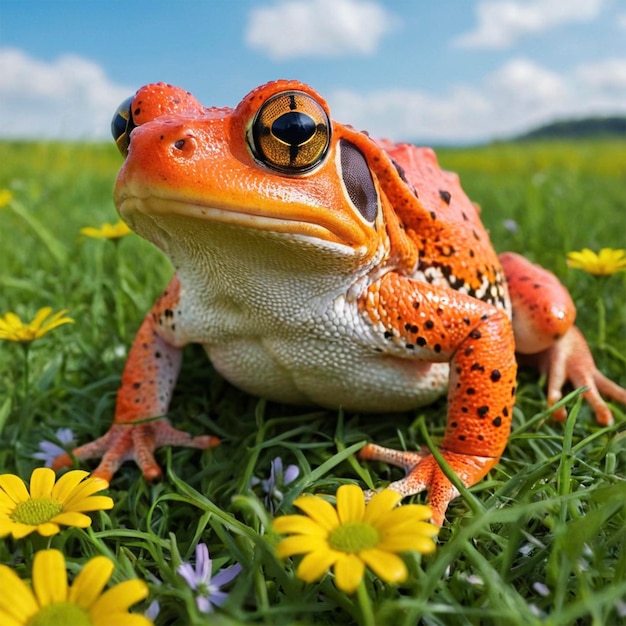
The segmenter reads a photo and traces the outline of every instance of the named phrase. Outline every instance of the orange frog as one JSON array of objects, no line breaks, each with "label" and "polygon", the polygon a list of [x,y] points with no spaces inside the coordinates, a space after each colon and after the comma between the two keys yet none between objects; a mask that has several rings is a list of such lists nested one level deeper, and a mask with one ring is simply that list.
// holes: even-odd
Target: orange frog
[{"label": "orange frog", "polygon": [[[115,204],[129,227],[164,251],[174,265],[176,275],[143,321],[129,354],[118,395],[114,424],[106,435],[72,451],[79,460],[103,456],[95,474],[109,479],[124,460],[134,459],[149,480],[162,474],[153,456],[156,447],[171,444],[207,449],[218,442],[211,436],[194,437],[172,427],[165,417],[180,368],[182,347],[191,342],[202,344],[218,372],[242,390],[280,402],[379,412],[402,411],[429,403],[448,391],[448,418],[441,449],[444,458],[468,487],[481,479],[499,461],[510,431],[516,384],[516,353],[530,354],[549,375],[549,402],[558,401],[564,382],[589,387],[585,394],[601,424],[609,424],[613,418],[600,393],[626,404],[626,391],[598,373],[586,342],[574,325],[575,309],[567,291],[552,274],[515,254],[496,255],[474,204],[463,193],[456,175],[440,170],[432,150],[378,140],[331,120],[327,104],[314,90],[298,81],[276,81],[255,89],[235,108],[206,108],[186,91],[162,83],[145,86],[118,110],[112,129],[125,160],[115,187]],[[405,468],[406,477],[388,486],[406,496],[428,489],[434,522],[442,524],[448,504],[458,493],[428,452],[402,452],[367,444],[360,458],[382,460]],[[69,454],[56,458],[56,468],[72,463]]]}]

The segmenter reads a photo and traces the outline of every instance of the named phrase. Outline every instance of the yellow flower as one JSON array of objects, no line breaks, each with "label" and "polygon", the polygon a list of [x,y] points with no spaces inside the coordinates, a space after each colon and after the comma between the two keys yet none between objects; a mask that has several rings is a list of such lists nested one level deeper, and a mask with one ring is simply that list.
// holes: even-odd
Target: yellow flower
[{"label": "yellow flower", "polygon": [[626,250],[620,249],[602,248],[598,254],[587,248],[579,252],[574,251],[568,253],[567,265],[572,268],[582,270],[590,274],[597,275],[609,275],[626,268]]},{"label": "yellow flower", "polygon": [[108,487],[108,482],[102,478],[88,477],[88,472],[81,470],[69,471],[55,483],[55,472],[49,468],[36,468],[31,475],[30,494],[23,481],[18,476],[11,474],[0,475],[0,538],[10,534],[17,540],[37,531],[41,536],[50,536],[60,532],[59,524],[84,528],[90,526],[92,519],[83,512],[111,509],[114,501],[109,497],[92,495]]},{"label": "yellow flower", "polygon": [[125,222],[120,220],[115,224],[105,223],[99,228],[89,227],[85,227],[80,230],[80,233],[86,236],[93,238],[119,239],[131,233],[132,232]]},{"label": "yellow flower", "polygon": [[98,556],[89,560],[75,578],[72,585],[68,586],[65,558],[59,550],[50,549],[37,552],[34,558],[31,587],[22,581],[12,569],[0,564],[0,623],[4,626],[54,626],[65,624],[75,626],[104,626],[112,624],[119,626],[149,626],[154,623],[143,615],[128,613],[129,607],[147,597],[149,591],[145,582],[137,579],[121,582],[102,593],[113,572],[114,564],[108,557]]},{"label": "yellow flower", "polygon": [[427,521],[432,516],[429,507],[421,505],[407,505],[396,508],[402,496],[392,490],[386,489],[374,495],[367,505],[361,489],[354,485],[344,485],[338,488],[336,509],[328,502],[317,496],[305,495],[298,498],[293,503],[307,515],[287,515],[276,519],[273,526],[275,531],[282,534],[293,534],[279,542],[277,549],[278,554],[282,559],[297,554],[305,554],[296,572],[297,576],[307,582],[312,582],[320,578],[333,566],[337,587],[348,593],[354,592],[362,579],[366,565],[381,579],[391,582],[401,582],[407,578],[407,566],[396,553],[412,550],[427,554],[435,550],[434,538],[439,530]]},{"label": "yellow flower", "polygon": [[11,201],[13,197],[13,196],[12,192],[8,189],[0,189],[0,208],[2,208],[8,205]]},{"label": "yellow flower", "polygon": [[31,323],[24,323],[15,313],[9,312],[0,318],[0,339],[3,339],[16,342],[28,343],[41,337],[58,326],[68,323],[74,323],[73,319],[64,316],[68,311],[64,309],[56,313],[49,319],[47,319],[53,311],[50,307],[44,307],[38,311]]}]

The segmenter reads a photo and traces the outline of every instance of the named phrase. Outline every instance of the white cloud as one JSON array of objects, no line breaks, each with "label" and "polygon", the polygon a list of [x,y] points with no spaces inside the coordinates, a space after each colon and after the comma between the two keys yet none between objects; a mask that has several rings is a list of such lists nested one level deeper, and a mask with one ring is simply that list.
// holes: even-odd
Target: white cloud
[{"label": "white cloud", "polygon": [[333,118],[362,130],[367,130],[372,136],[408,141],[418,138],[458,140],[466,138],[468,131],[473,134],[474,120],[485,118],[490,110],[488,100],[477,90],[459,87],[443,98],[417,91],[397,89],[363,95],[346,90],[339,90],[330,94],[328,98]]},{"label": "white cloud", "polygon": [[580,82],[589,89],[604,95],[609,95],[613,93],[623,95],[626,91],[626,59],[613,58],[594,63],[587,63],[579,66],[576,71],[576,75]]},{"label": "white cloud", "polygon": [[524,58],[518,58],[508,62],[487,78],[486,87],[493,101],[512,110],[543,110],[555,103],[565,101],[569,92],[564,78]]},{"label": "white cloud", "polygon": [[622,13],[617,16],[616,23],[617,27],[623,30],[626,30],[626,13]]},{"label": "white cloud", "polygon": [[26,138],[103,139],[110,137],[110,123],[116,107],[135,90],[115,84],[107,78],[100,66],[86,59],[72,55],[64,55],[51,62],[45,62],[35,59],[16,49],[6,48],[0,50],[0,136]]},{"label": "white cloud", "polygon": [[598,111],[611,111],[616,109],[616,103],[621,102],[619,109],[622,114],[626,114],[626,59],[615,58],[593,63],[587,63],[576,68],[574,79],[575,89],[572,94],[572,98],[582,97],[590,109]]},{"label": "white cloud", "polygon": [[478,3],[476,10],[478,22],[476,29],[457,38],[454,43],[459,46],[469,48],[491,48],[501,49],[511,47],[519,38],[548,30],[565,23],[590,21],[598,15],[605,0],[485,0]]},{"label": "white cloud", "polygon": [[271,6],[253,9],[249,15],[245,38],[246,45],[264,53],[274,60],[283,60],[298,57],[334,57],[344,55],[371,55],[377,50],[381,38],[395,27],[398,20],[381,5],[372,1],[340,0],[293,0],[288,3],[284,0]]},{"label": "white cloud", "polygon": [[395,140],[444,142],[473,141],[509,137],[553,120],[594,115],[626,114],[626,59],[615,58],[577,66],[567,73],[557,74],[524,58],[518,58],[508,62],[476,85],[457,85],[445,93],[437,95],[408,90],[391,90],[363,94],[342,90],[329,94],[328,99],[335,119],[369,131],[374,137],[388,137]]}]

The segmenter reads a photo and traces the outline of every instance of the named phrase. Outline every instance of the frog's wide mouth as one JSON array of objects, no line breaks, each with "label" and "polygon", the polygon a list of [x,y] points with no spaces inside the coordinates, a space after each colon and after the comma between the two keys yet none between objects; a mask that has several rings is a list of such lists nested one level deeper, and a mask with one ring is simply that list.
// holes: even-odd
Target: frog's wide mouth
[{"label": "frog's wide mouth", "polygon": [[178,217],[196,220],[200,223],[215,223],[248,230],[257,230],[281,236],[308,240],[314,242],[329,244],[352,250],[363,245],[364,241],[355,241],[355,232],[337,220],[320,220],[325,211],[314,214],[317,220],[314,224],[306,219],[302,212],[294,211],[293,216],[287,217],[283,215],[269,215],[250,207],[219,207],[151,195],[144,197],[128,195],[116,198],[119,213],[130,226],[141,234],[141,215],[149,216],[153,220],[158,222],[160,218],[173,218]]}]

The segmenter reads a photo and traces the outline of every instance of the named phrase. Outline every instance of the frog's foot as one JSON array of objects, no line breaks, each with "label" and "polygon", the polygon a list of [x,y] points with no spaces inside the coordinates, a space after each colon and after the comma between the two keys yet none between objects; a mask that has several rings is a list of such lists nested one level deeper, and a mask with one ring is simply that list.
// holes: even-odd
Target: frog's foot
[{"label": "frog's foot", "polygon": [[72,465],[73,457],[82,460],[102,457],[101,462],[91,475],[110,480],[122,463],[128,460],[134,460],[140,468],[146,480],[156,480],[163,474],[154,457],[154,451],[161,446],[170,445],[206,449],[216,446],[221,442],[218,438],[211,436],[193,436],[186,432],[173,428],[165,418],[157,420],[131,424],[114,424],[105,435],[87,444],[73,450],[72,455],[65,453],[56,457],[53,462],[53,470]]},{"label": "frog's foot", "polygon": [[[604,426],[613,424],[613,416],[601,394],[626,406],[626,390],[606,377],[597,369],[589,347],[583,335],[576,327],[572,326],[562,338],[550,348],[536,355],[524,355],[520,362],[532,364],[548,377],[547,401],[550,407],[562,398],[562,389],[568,380],[575,388],[588,387],[583,395],[592,407],[598,423]],[[567,416],[566,408],[562,407],[553,412],[554,418],[559,421],[564,421]]]},{"label": "frog's foot", "polygon": [[[404,497],[428,490],[428,502],[432,512],[432,521],[439,526],[443,525],[446,510],[450,501],[460,494],[444,474],[432,455],[426,452],[399,451],[368,443],[359,453],[360,459],[386,462],[404,469],[406,474],[404,478],[389,484],[388,488],[399,493]],[[467,487],[471,486],[483,478],[498,462],[500,458],[485,457],[456,453],[446,450],[441,450],[445,460]]]}]

